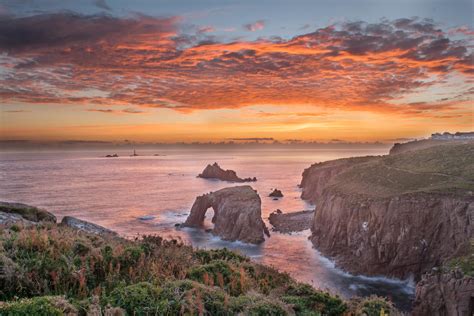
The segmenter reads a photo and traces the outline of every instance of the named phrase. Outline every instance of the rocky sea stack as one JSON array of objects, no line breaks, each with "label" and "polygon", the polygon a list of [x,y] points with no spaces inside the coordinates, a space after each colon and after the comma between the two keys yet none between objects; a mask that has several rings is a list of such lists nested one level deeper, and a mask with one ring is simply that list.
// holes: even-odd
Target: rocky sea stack
[{"label": "rocky sea stack", "polygon": [[274,197],[279,198],[284,196],[281,190],[275,189],[269,194],[269,197]]},{"label": "rocky sea stack", "polygon": [[231,170],[225,170],[220,167],[216,161],[213,165],[208,164],[202,173],[197,176],[201,178],[212,179],[216,179],[224,181],[233,182],[253,182],[257,181],[256,177],[250,178],[242,178],[238,177],[235,171]]},{"label": "rocky sea stack", "polygon": [[234,241],[238,240],[244,242],[257,244],[264,241],[264,233],[269,236],[268,230],[261,217],[261,201],[259,196],[255,190],[250,186],[241,186],[226,188],[197,197],[192,207],[190,214],[184,224],[184,226],[193,227],[202,227],[205,218],[205,214],[208,208],[212,207],[214,211],[214,215],[212,219],[214,226],[212,233],[222,238],[223,240]]}]

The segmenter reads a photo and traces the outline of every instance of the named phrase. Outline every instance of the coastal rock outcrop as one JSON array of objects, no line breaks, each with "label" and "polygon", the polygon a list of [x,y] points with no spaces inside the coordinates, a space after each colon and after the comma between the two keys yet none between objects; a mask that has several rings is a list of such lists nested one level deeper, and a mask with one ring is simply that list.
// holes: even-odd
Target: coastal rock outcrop
[{"label": "coastal rock outcrop", "polygon": [[418,280],[422,274],[449,259],[467,253],[474,232],[472,223],[474,219],[474,175],[470,169],[474,162],[474,146],[470,144],[448,144],[386,156],[342,159],[314,165],[304,171],[301,185],[303,192],[302,197],[316,204],[316,209],[312,227],[311,241],[323,254],[333,258],[339,266],[350,272],[372,275],[384,275],[402,278],[413,276]]},{"label": "coastal rock outcrop", "polygon": [[191,209],[190,214],[183,225],[189,227],[201,227],[204,221],[206,212],[211,206],[215,212],[212,220],[214,227],[211,232],[225,240],[234,241],[238,240],[244,242],[257,244],[264,241],[264,232],[269,237],[269,232],[261,217],[261,200],[258,194],[251,186],[246,185],[226,188],[197,197]]},{"label": "coastal rock outcrop", "polygon": [[269,195],[269,197],[274,197],[279,198],[284,196],[281,190],[277,189],[274,189]]},{"label": "coastal rock outcrop", "polygon": [[310,210],[290,213],[282,213],[281,210],[277,210],[269,215],[269,223],[273,226],[273,230],[282,233],[287,233],[296,232],[308,229],[310,229],[312,224],[312,220],[314,216],[314,211]]},{"label": "coastal rock outcrop", "polygon": [[258,180],[254,177],[252,178],[242,178],[238,177],[235,171],[231,170],[224,170],[216,162],[212,165],[208,164],[202,173],[197,176],[201,178],[212,179],[218,179],[223,181],[234,182],[253,182]]},{"label": "coastal rock outcrop", "polygon": [[56,217],[51,213],[45,210],[32,206],[25,204],[20,203],[0,202],[0,224],[11,224],[18,221],[25,221],[26,224],[36,223],[44,221],[45,222],[56,222]]},{"label": "coastal rock outcrop", "polygon": [[422,279],[416,286],[416,296],[412,313],[413,316],[423,316],[427,315],[436,316],[454,315],[456,316],[473,315],[474,311],[474,277],[466,276],[460,271],[451,271],[446,273],[435,272],[424,275]]},{"label": "coastal rock outcrop", "polygon": [[117,233],[113,231],[99,225],[83,220],[70,216],[66,216],[62,218],[61,224],[79,230],[99,235],[117,235]]}]

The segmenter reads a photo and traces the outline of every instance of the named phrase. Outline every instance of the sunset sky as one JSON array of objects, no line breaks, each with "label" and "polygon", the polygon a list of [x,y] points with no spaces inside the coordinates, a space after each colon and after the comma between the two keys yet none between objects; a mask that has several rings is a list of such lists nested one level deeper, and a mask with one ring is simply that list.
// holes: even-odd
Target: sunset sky
[{"label": "sunset sky", "polygon": [[70,1],[36,0],[0,1],[0,139],[59,140],[123,140],[172,142],[179,141],[219,141],[231,138],[252,137],[270,137],[278,139],[373,141],[410,137],[422,137],[438,131],[474,131],[474,33],[472,0],[431,1],[419,0],[215,1],[136,1],[88,0]]}]

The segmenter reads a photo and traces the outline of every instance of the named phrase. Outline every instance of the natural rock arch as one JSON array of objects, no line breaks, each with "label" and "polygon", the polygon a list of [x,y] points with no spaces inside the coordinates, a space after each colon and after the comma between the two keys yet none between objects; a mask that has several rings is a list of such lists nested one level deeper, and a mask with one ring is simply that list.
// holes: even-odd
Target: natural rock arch
[{"label": "natural rock arch", "polygon": [[264,233],[269,236],[269,232],[261,217],[261,201],[259,196],[253,188],[249,186],[237,186],[224,189],[197,197],[191,209],[190,214],[184,224],[184,226],[193,227],[202,227],[207,210],[212,207],[214,211],[214,215],[212,219],[214,226],[212,232],[225,240],[233,241],[237,240],[256,244],[264,241]]}]

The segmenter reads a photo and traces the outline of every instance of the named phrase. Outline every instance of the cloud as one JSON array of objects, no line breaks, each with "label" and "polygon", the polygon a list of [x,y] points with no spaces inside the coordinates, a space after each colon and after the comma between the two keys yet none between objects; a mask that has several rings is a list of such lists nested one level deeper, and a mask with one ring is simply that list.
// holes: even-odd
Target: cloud
[{"label": "cloud", "polygon": [[[253,41],[224,42],[206,35],[184,34],[180,27],[181,17],[156,18],[140,15],[124,18],[101,15],[87,16],[70,13],[58,13],[45,15],[0,19],[0,66],[0,99],[4,102],[73,104],[96,105],[104,113],[117,113],[115,106],[122,108],[164,108],[184,113],[210,109],[236,109],[253,105],[306,105],[321,108],[365,111],[369,112],[434,115],[436,111],[452,112],[467,102],[451,97],[446,100],[416,104],[396,102],[408,94],[444,84],[447,76],[462,76],[467,82],[474,72],[472,47],[465,38],[452,39],[432,21],[414,18],[370,23],[359,21],[336,24],[288,39],[276,38],[263,38]],[[310,117],[309,113],[294,114]]]},{"label": "cloud", "polygon": [[146,113],[145,111],[137,109],[131,108],[126,108],[122,110],[108,109],[100,109],[90,108],[92,109],[88,109],[85,111],[91,112],[95,112],[111,114],[139,114]]},{"label": "cloud", "polygon": [[30,112],[32,111],[26,110],[4,110],[1,112],[8,113],[25,113]]},{"label": "cloud", "polygon": [[244,28],[245,29],[252,32],[258,31],[264,29],[265,25],[265,21],[263,20],[259,20],[253,23],[246,24],[243,26]]},{"label": "cloud", "polygon": [[93,4],[99,8],[109,11],[113,10],[112,9],[106,2],[106,0],[95,0]]},{"label": "cloud", "polygon": [[199,34],[214,32],[215,30],[216,29],[212,26],[202,26],[198,28],[198,33],[201,33]]}]

